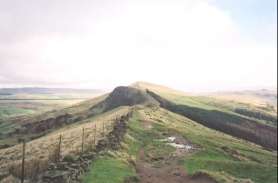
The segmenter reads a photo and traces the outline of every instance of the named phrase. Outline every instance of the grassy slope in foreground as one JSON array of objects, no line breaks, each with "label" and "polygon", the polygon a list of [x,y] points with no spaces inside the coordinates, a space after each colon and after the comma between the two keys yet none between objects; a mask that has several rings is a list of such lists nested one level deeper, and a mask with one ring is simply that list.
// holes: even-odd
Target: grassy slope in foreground
[{"label": "grassy slope in foreground", "polygon": [[[216,132],[194,122],[179,115],[169,112],[169,117],[172,118],[170,125],[172,124],[174,128],[179,130],[186,138],[205,147],[206,151],[199,152],[195,154],[189,158],[185,158],[181,163],[185,164],[190,174],[191,173],[195,173],[199,170],[206,170],[212,173],[217,173],[224,171],[229,174],[235,177],[240,178],[246,179],[250,178],[254,182],[277,182],[277,169],[271,165],[277,166],[277,152],[272,153],[263,150],[255,144],[245,142],[237,139],[231,136]],[[229,147],[239,154],[226,153],[220,148],[224,146]],[[253,156],[261,160],[261,163],[258,163],[252,160],[251,160]]]},{"label": "grassy slope in foreground", "polygon": [[[124,180],[137,179],[134,175],[134,166],[138,161],[138,152],[141,145],[146,144],[150,148],[155,147],[152,140],[157,139],[156,135],[152,136],[148,135],[142,124],[141,120],[147,121],[152,124],[154,132],[162,132],[180,134],[190,141],[197,143],[204,147],[206,150],[194,154],[190,157],[183,159],[180,163],[187,167],[188,173],[197,175],[200,172],[205,172],[216,181],[229,183],[241,179],[250,179],[256,183],[272,183],[277,181],[277,169],[272,165],[277,165],[277,152],[274,153],[262,150],[260,146],[237,139],[233,137],[207,128],[191,120],[179,115],[160,108],[155,111],[148,108],[145,108],[135,112],[134,116],[128,123],[129,129],[125,137],[123,149],[118,152],[110,152],[108,157],[104,157],[99,160],[92,166],[91,171],[85,178],[85,182],[92,182],[96,183],[109,182],[113,177],[109,176],[109,172],[114,168],[117,173],[117,178],[115,183],[120,183]],[[220,148],[226,146],[233,150],[236,154],[225,152]],[[257,163],[252,159],[259,159],[262,163]],[[120,168],[114,165],[115,161],[119,164]],[[108,167],[108,171],[101,171],[106,167]],[[151,116],[146,115],[147,112]],[[160,119],[159,122],[155,119]]]}]

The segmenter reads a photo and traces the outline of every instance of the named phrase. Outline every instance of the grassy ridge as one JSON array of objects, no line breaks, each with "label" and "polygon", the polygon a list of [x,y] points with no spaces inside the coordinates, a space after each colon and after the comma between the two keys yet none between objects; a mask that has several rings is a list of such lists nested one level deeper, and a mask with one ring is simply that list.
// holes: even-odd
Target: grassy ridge
[{"label": "grassy ridge", "polygon": [[[124,140],[124,148],[118,152],[111,153],[110,157],[102,159],[94,165],[101,166],[97,168],[92,168],[90,174],[90,179],[86,177],[85,182],[92,182],[99,183],[111,181],[111,176],[109,176],[110,166],[119,176],[117,180],[121,180],[136,179],[134,172],[134,167],[138,159],[138,154],[140,147],[143,147],[145,157],[149,149],[153,149],[153,155],[160,154],[173,152],[172,147],[161,147],[161,142],[153,141],[159,138],[158,133],[164,132],[171,134],[180,134],[190,141],[198,144],[205,148],[205,151],[198,152],[187,158],[182,159],[180,163],[185,166],[190,174],[196,175],[204,172],[218,182],[224,182],[228,183],[243,180],[242,182],[248,182],[249,179],[256,183],[271,183],[277,181],[277,169],[271,165],[277,164],[277,153],[269,152],[262,149],[257,145],[240,140],[233,137],[207,128],[189,119],[174,113],[162,109],[152,110],[148,108],[144,108],[134,113],[134,116],[128,123],[129,128]],[[152,132],[147,131],[141,121],[147,121],[152,124]],[[220,148],[226,146],[238,153],[237,155],[225,152]],[[257,164],[251,157],[254,156],[262,162]],[[162,164],[154,163],[154,167],[161,168]],[[135,158],[135,163],[130,163],[130,156]],[[98,171],[107,166],[108,171]],[[161,121],[152,120],[154,115]],[[113,163],[118,163],[121,168],[117,168]],[[146,110],[152,117],[146,115]]]}]

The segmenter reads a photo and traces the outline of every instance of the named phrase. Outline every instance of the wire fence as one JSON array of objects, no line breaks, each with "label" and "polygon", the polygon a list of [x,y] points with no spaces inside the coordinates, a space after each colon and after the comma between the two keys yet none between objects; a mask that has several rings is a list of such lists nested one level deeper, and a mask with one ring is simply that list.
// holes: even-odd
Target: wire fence
[{"label": "wire fence", "polygon": [[58,163],[62,157],[67,156],[77,156],[81,154],[89,151],[93,151],[99,140],[104,138],[109,132],[113,130],[113,126],[118,119],[119,121],[121,115],[116,117],[114,119],[103,121],[100,120],[94,123],[90,123],[82,125],[82,126],[70,129],[70,128],[63,132],[50,135],[46,137],[29,142],[25,142],[23,141],[22,145],[19,145],[3,153],[7,155],[7,162],[6,166],[2,166],[1,169],[6,170],[8,174],[21,179],[21,183],[25,180],[33,180],[46,171],[50,163]]}]

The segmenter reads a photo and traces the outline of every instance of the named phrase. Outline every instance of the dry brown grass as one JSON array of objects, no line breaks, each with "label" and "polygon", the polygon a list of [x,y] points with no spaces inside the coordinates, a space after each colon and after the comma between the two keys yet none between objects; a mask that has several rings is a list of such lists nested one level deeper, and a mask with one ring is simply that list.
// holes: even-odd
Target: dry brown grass
[{"label": "dry brown grass", "polygon": [[[94,146],[94,137],[96,137],[96,143],[99,139],[104,138],[102,134],[103,130],[103,122],[106,122],[105,131],[104,135],[108,134],[112,127],[114,123],[113,119],[122,115],[128,112],[128,109],[124,109],[126,108],[120,110],[113,113],[101,115],[97,118],[92,118],[91,121],[85,120],[79,124],[73,124],[74,127],[70,128],[65,127],[54,132],[46,136],[26,143],[25,164],[26,179],[32,179],[35,177],[32,175],[38,175],[45,171],[50,162],[58,162],[58,152],[57,152],[59,141],[60,135],[62,136],[61,149],[61,157],[68,155],[73,155],[81,153],[82,142],[82,138],[83,126],[84,128],[84,146],[83,152],[93,150]],[[15,177],[20,177],[21,171],[22,144],[17,145],[9,148],[0,150],[0,169],[4,172],[8,172]],[[108,126],[109,123],[111,126]]]},{"label": "dry brown grass", "polygon": [[132,156],[127,159],[128,162],[135,167],[137,166],[137,162],[136,157],[132,155]]},{"label": "dry brown grass", "polygon": [[128,134],[125,134],[125,138],[133,142],[136,141],[133,137]]},{"label": "dry brown grass", "polygon": [[148,89],[152,91],[164,93],[171,93],[177,95],[186,96],[190,94],[173,89],[165,86],[164,86],[151,83],[143,82],[137,82],[132,84],[129,86],[135,88],[146,91],[144,90]]},{"label": "dry brown grass", "polygon": [[[57,148],[50,150],[47,158],[35,157],[37,156],[30,157],[30,158],[25,160],[25,179],[35,180],[42,172],[46,171],[47,167],[48,167],[49,163],[54,162],[58,162],[58,146],[55,147]],[[14,161],[8,164],[8,173],[14,177],[19,178],[21,177],[21,170],[22,170],[21,166],[22,164],[21,160],[16,160],[18,161]]]},{"label": "dry brown grass", "polygon": [[108,150],[107,154],[112,157],[118,158],[117,157],[117,155],[114,151]]},{"label": "dry brown grass", "polygon": [[128,145],[122,142],[120,142],[121,147],[124,149],[129,150],[129,149]]},{"label": "dry brown grass", "polygon": [[11,175],[7,176],[9,177],[4,178],[1,182],[2,183],[18,183],[21,181],[19,179]]},{"label": "dry brown grass", "polygon": [[114,151],[108,150],[107,154],[110,156],[118,159],[124,163],[128,165],[132,165],[132,166],[136,167],[138,162],[137,161],[136,157],[134,155],[130,155],[127,153],[123,151]]}]

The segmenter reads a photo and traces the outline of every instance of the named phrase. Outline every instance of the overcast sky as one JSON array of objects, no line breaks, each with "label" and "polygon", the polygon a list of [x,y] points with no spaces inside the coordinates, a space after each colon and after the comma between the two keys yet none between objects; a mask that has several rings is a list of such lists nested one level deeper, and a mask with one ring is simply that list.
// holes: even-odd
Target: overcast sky
[{"label": "overcast sky", "polygon": [[277,0],[116,0],[0,0],[0,88],[7,87],[61,87],[84,88],[113,88],[120,85],[128,85],[137,81],[145,81],[165,85],[177,89],[189,92],[206,92],[210,91],[265,88],[277,86]]}]

